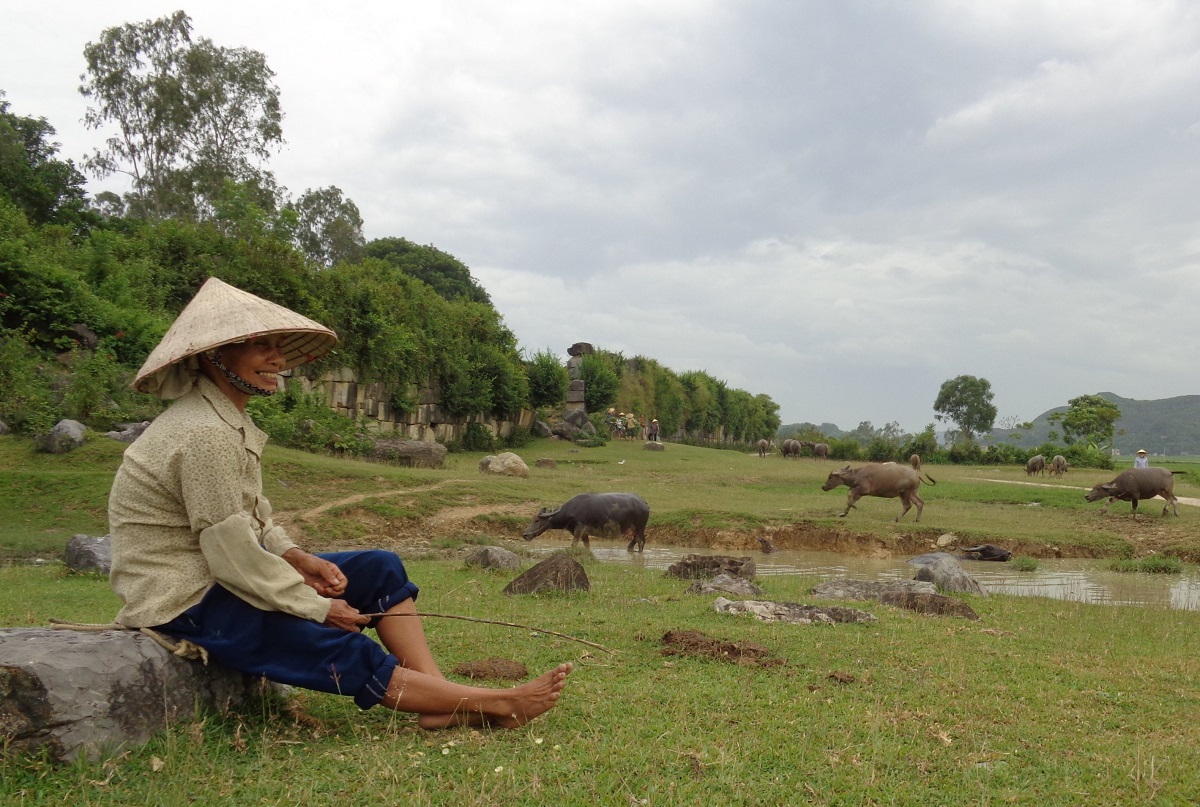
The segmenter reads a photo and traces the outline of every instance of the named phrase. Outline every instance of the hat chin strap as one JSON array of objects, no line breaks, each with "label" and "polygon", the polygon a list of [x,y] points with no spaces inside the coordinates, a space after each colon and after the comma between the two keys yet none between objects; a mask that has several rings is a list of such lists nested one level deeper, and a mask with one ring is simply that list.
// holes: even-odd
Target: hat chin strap
[{"label": "hat chin strap", "polygon": [[250,383],[226,367],[221,360],[219,350],[215,350],[205,356],[224,376],[233,387],[246,394],[266,397],[275,394],[275,390],[269,390]]}]

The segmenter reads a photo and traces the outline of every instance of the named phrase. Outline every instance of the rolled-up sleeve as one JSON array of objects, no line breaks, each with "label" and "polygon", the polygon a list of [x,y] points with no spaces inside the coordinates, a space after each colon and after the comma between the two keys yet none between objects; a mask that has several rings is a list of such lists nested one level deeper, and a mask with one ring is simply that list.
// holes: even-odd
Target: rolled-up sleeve
[{"label": "rolled-up sleeve", "polygon": [[251,519],[245,513],[235,513],[219,523],[201,530],[199,538],[200,546],[214,579],[241,599],[261,609],[279,611],[320,622],[325,620],[332,602],[321,596],[304,582],[303,577],[283,559],[267,551],[258,543]]}]

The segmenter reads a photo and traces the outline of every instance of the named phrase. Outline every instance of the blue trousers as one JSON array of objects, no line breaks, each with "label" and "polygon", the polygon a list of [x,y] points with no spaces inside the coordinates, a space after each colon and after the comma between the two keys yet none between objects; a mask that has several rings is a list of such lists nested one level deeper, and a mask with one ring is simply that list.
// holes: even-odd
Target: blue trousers
[{"label": "blue trousers", "polygon": [[[380,702],[399,661],[370,636],[324,625],[283,612],[262,610],[237,597],[219,584],[213,585],[200,602],[172,620],[154,629],[175,637],[188,640],[205,649],[212,660],[228,668],[284,684],[353,697],[360,708],[368,709]],[[417,599],[418,587],[410,581],[400,557],[384,549],[319,554],[339,567],[349,582],[342,599],[362,613],[380,613],[407,599]],[[375,619],[367,627],[375,627]]]}]

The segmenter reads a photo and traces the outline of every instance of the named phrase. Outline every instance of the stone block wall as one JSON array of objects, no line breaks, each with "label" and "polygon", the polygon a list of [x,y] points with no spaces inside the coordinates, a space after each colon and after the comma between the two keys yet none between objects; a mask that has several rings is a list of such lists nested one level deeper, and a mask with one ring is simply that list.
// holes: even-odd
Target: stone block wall
[{"label": "stone block wall", "polygon": [[480,423],[497,439],[508,438],[516,427],[531,428],[536,416],[534,410],[522,410],[515,420],[500,420],[485,414],[453,418],[442,410],[436,390],[424,389],[416,396],[417,404],[411,412],[402,412],[393,408],[383,384],[358,382],[352,370],[343,368],[314,379],[296,375],[288,383],[300,383],[305,391],[314,391],[323,396],[332,410],[351,418],[363,417],[374,431],[381,436],[444,443],[461,440],[469,423]]}]

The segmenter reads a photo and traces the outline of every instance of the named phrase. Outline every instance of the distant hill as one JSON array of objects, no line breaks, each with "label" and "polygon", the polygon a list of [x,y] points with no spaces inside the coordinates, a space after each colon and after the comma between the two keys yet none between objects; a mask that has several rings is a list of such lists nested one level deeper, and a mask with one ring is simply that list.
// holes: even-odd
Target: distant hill
[{"label": "distant hill", "polygon": [[[1140,400],[1125,398],[1110,392],[1101,392],[1097,395],[1115,404],[1121,410],[1121,417],[1115,425],[1114,448],[1124,455],[1131,455],[1142,447],[1152,454],[1187,455],[1200,455],[1200,395],[1191,395],[1155,400]],[[1052,428],[1049,417],[1056,412],[1065,412],[1067,407],[1063,406],[1046,411],[1033,420],[1033,429],[1023,433],[1017,445],[1031,447],[1046,441]],[[1002,439],[1008,432],[1002,429],[994,429],[994,437]]]},{"label": "distant hill", "polygon": [[[1114,448],[1127,457],[1143,447],[1152,455],[1200,455],[1200,395],[1191,395],[1155,400],[1140,400],[1124,398],[1109,391],[1096,394],[1117,405],[1122,415],[1115,425]],[[1047,441],[1052,427],[1048,417],[1057,412],[1065,412],[1068,407],[1062,406],[1046,411],[1032,420],[1033,428],[1028,431],[1020,431],[1021,437],[1015,443],[1023,447],[1033,447]],[[845,433],[834,424],[822,423],[817,427],[829,437],[839,437]],[[778,434],[789,436],[806,423],[781,425]],[[996,442],[1004,441],[1010,431],[998,428],[993,430],[993,437]],[[944,433],[938,432],[939,441],[944,439]]]}]

